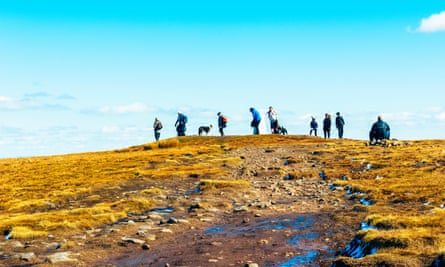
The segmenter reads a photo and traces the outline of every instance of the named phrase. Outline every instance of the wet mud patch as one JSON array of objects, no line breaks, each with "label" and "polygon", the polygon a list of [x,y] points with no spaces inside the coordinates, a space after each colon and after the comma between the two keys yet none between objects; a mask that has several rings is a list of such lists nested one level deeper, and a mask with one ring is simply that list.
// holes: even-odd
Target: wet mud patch
[{"label": "wet mud patch", "polygon": [[[322,263],[334,258],[339,246],[334,240],[339,240],[338,235],[345,235],[343,227],[335,227],[336,222],[329,213],[305,214],[290,214],[275,216],[266,216],[258,217],[249,213],[241,216],[227,215],[216,224],[199,229],[190,230],[175,234],[168,239],[161,240],[150,245],[150,250],[146,251],[136,250],[121,254],[118,258],[113,259],[111,263],[120,266],[164,266],[168,265],[173,266],[243,266],[247,263],[256,263],[260,266],[322,266]],[[348,235],[353,235],[352,230]],[[343,247],[347,244],[339,244]]]}]

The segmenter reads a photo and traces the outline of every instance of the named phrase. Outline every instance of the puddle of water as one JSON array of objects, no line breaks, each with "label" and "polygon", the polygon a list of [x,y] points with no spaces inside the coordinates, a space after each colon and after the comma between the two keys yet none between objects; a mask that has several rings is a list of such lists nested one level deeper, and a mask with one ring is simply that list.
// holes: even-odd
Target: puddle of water
[{"label": "puddle of water", "polygon": [[155,208],[148,211],[150,212],[165,213],[170,213],[174,212],[174,208],[172,207],[166,207],[164,208]]},{"label": "puddle of water", "polygon": [[224,232],[224,228],[220,226],[215,227],[209,228],[204,231],[204,233],[209,234],[219,234]]},{"label": "puddle of water", "polygon": [[309,240],[313,240],[317,239],[320,235],[319,233],[315,232],[309,232],[300,235],[296,235],[289,239],[288,243],[293,244],[291,245],[297,246],[302,245],[299,243],[303,240],[304,241]]},{"label": "puddle of water", "polygon": [[370,206],[374,205],[374,201],[371,200],[366,198],[362,198],[361,197],[360,202],[362,205]]},{"label": "puddle of water", "polygon": [[195,188],[187,191],[185,193],[186,196],[191,196],[193,194],[197,194],[202,192],[202,191],[199,186]]},{"label": "puddle of water", "polygon": [[[311,232],[310,230],[317,218],[313,215],[306,215],[304,216],[287,216],[275,217],[271,219],[264,219],[252,224],[247,227],[234,225],[219,225],[205,230],[204,233],[209,234],[228,235],[226,236],[239,235],[261,231],[280,230],[291,229],[301,231],[304,233],[292,236],[287,242],[299,248],[297,249],[307,254],[296,256],[278,266],[284,267],[297,266],[318,266],[310,262],[314,262],[319,255],[318,251],[321,249],[328,252],[328,247],[323,247],[321,243],[318,246],[313,244],[320,235],[318,232]],[[330,255],[334,255],[336,251],[332,251]],[[308,244],[306,243],[311,243],[312,245]]]},{"label": "puddle of water", "polygon": [[260,231],[277,230],[290,229],[294,229],[303,231],[308,229],[314,225],[314,215],[308,216],[297,216],[289,218],[287,217],[276,217],[272,219],[265,219],[261,221],[255,223],[247,227],[232,225],[222,225],[213,227],[205,230],[204,232],[208,234],[216,234],[235,235],[240,234],[251,233]]},{"label": "puddle of water", "polygon": [[312,260],[313,262],[318,255],[318,253],[316,252],[309,252],[308,254],[304,255],[296,256],[291,259],[290,260],[285,262],[278,266],[281,267],[288,267],[303,266],[314,267],[318,265],[312,264],[311,265]]},{"label": "puddle of water", "polygon": [[323,179],[324,180],[328,179],[328,177],[324,171],[322,171],[319,173],[319,177]]},{"label": "puddle of water", "polygon": [[332,184],[328,187],[333,191],[335,191],[337,189],[338,185],[334,184]]},{"label": "puddle of water", "polygon": [[360,230],[376,230],[377,228],[371,225],[367,222],[362,222],[360,225]]}]

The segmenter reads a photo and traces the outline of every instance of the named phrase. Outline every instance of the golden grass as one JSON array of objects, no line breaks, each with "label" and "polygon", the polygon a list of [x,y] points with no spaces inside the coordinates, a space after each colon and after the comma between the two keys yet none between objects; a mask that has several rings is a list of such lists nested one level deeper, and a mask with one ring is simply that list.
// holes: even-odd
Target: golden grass
[{"label": "golden grass", "polygon": [[[327,168],[337,180],[333,183],[344,186],[349,185],[353,190],[366,193],[367,197],[375,201],[375,205],[365,207],[369,215],[365,220],[371,225],[376,226],[377,230],[360,231],[359,235],[364,242],[368,242],[379,249],[377,254],[408,255],[438,255],[445,250],[445,212],[443,204],[445,204],[445,187],[443,182],[445,170],[445,142],[437,140],[427,140],[411,142],[400,142],[389,147],[369,147],[346,141],[340,149],[349,151],[348,155],[334,163],[330,161],[338,156],[338,145],[322,149],[323,159],[335,168]],[[348,176],[347,180],[340,179],[343,175]]]},{"label": "golden grass", "polygon": [[204,179],[206,180],[201,180],[199,185],[201,190],[213,189],[232,188],[244,189],[249,188],[250,184],[248,181],[242,180],[216,180]]},{"label": "golden grass", "polygon": [[16,237],[23,238],[42,235],[49,232],[69,229],[80,230],[110,223],[126,215],[127,211],[139,212],[151,208],[153,204],[151,198],[163,193],[161,189],[151,188],[143,188],[136,194],[120,200],[116,201],[123,191],[122,184],[131,183],[138,177],[143,177],[148,180],[152,178],[158,179],[179,177],[197,173],[201,175],[224,174],[223,165],[232,159],[225,159],[223,150],[218,143],[209,144],[197,138],[182,138],[190,144],[182,145],[180,137],[164,140],[158,143],[151,143],[119,150],[93,153],[84,153],[55,156],[9,159],[0,159],[0,226],[0,230],[9,229],[16,229],[23,230],[21,234],[13,230]]},{"label": "golden grass", "polygon": [[22,226],[15,226],[17,227],[13,227],[10,234],[12,238],[19,239],[31,239],[39,237],[43,237],[48,235],[48,232],[44,231],[39,231],[31,229],[33,228]]},{"label": "golden grass", "polygon": [[[0,159],[0,230],[10,229],[13,236],[24,239],[37,237],[59,231],[78,231],[113,222],[125,216],[127,212],[139,212],[152,208],[155,197],[166,194],[162,189],[151,186],[151,182],[166,179],[182,179],[186,177],[199,177],[201,190],[248,190],[250,186],[246,180],[230,180],[228,173],[242,164],[240,157],[229,157],[225,152],[253,146],[268,149],[279,147],[297,148],[304,154],[298,155],[288,154],[288,164],[305,167],[297,169],[288,174],[297,177],[317,177],[320,169],[326,174],[330,182],[343,186],[349,185],[355,191],[363,192],[376,203],[361,210],[367,214],[366,220],[378,229],[358,232],[364,241],[380,247],[374,258],[384,258],[391,254],[402,259],[408,255],[437,255],[445,252],[445,184],[445,140],[433,140],[392,142],[388,147],[366,146],[364,141],[325,139],[305,136],[267,136],[186,137],[174,138],[113,151],[55,156],[12,159]],[[136,191],[130,194],[122,194],[135,182],[139,183]],[[229,207],[231,203],[222,203]]]}]

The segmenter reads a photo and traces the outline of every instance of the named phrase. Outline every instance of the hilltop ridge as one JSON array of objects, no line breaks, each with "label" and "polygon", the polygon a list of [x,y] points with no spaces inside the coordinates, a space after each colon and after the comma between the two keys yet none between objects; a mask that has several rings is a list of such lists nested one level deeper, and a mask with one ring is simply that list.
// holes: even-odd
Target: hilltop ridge
[{"label": "hilltop ridge", "polygon": [[441,263],[445,248],[445,237],[442,232],[445,213],[442,177],[444,172],[445,142],[441,140],[391,141],[387,147],[367,146],[364,141],[328,139],[304,136],[261,135],[257,136],[181,137],[110,151],[55,156],[0,160],[1,184],[0,227],[6,240],[0,243],[0,263],[7,265],[62,266],[186,266],[237,266],[251,264],[262,266],[374,266],[380,264],[387,266],[429,266]]}]

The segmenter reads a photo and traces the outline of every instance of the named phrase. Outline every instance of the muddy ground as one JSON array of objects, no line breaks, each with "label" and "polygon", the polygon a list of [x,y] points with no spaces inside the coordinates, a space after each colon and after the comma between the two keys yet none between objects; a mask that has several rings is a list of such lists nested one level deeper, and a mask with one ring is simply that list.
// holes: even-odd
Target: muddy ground
[{"label": "muddy ground", "polygon": [[[122,186],[125,190],[122,195],[150,186],[162,188],[165,194],[155,199],[157,208],[141,214],[129,214],[128,218],[122,219],[113,224],[90,230],[84,233],[28,242],[21,247],[4,249],[0,265],[9,266],[328,266],[339,251],[345,248],[352,239],[365,215],[360,204],[348,199],[343,191],[329,188],[332,182],[329,177],[318,175],[303,177],[291,177],[286,174],[298,170],[306,169],[316,174],[322,172],[322,166],[311,156],[311,152],[300,146],[289,146],[274,148],[258,148],[252,147],[234,151],[227,151],[227,156],[240,157],[242,162],[236,168],[227,167],[228,175],[224,177],[173,177],[169,180],[155,180],[137,176],[132,183]],[[241,179],[248,180],[251,185],[249,189],[199,190],[199,182],[201,178]],[[47,257],[59,251],[45,244],[59,244],[70,256],[66,259],[58,260]],[[26,259],[13,256],[31,252],[35,255]]]}]

